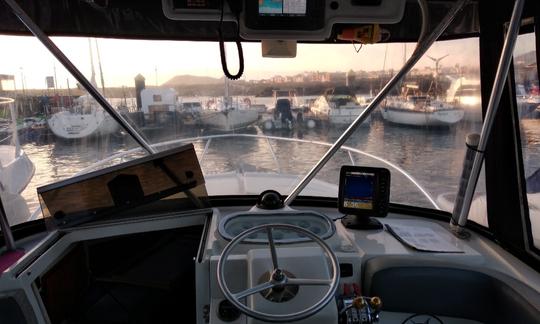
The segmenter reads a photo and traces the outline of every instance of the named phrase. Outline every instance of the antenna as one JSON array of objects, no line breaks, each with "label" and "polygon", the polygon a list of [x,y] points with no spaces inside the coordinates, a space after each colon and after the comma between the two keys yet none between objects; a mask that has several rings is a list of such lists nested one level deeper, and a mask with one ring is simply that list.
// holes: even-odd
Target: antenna
[{"label": "antenna", "polygon": [[447,54],[443,56],[438,58],[435,58],[428,55],[426,55],[428,58],[435,62],[435,75],[438,76],[439,70],[439,63],[445,58],[449,56],[449,54]]},{"label": "antenna", "polygon": [[435,71],[434,80],[435,90],[435,94],[437,97],[438,91],[438,85],[439,69],[439,65],[441,61],[445,58],[449,56],[449,54],[447,54],[438,58],[430,57],[432,56],[427,55],[425,55],[435,63]]}]

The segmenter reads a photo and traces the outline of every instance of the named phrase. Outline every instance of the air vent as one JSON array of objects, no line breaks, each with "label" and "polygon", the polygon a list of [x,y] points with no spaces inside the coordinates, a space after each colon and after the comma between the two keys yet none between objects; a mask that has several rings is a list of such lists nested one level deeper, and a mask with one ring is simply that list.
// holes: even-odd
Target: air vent
[{"label": "air vent", "polygon": [[382,0],[351,0],[353,6],[380,6],[382,2]]}]

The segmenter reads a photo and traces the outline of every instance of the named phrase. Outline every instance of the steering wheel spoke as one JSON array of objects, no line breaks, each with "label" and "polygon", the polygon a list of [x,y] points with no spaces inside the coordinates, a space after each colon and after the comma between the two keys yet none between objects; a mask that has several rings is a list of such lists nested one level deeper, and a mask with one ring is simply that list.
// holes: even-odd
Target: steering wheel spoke
[{"label": "steering wheel spoke", "polygon": [[286,284],[287,285],[311,286],[330,286],[333,282],[332,280],[328,279],[308,279],[292,278],[288,278]]},{"label": "steering wheel spoke", "polygon": [[278,269],[278,262],[276,250],[271,227],[266,227],[269,244],[271,255],[273,267],[273,271],[274,270]]},{"label": "steering wheel spoke", "polygon": [[267,289],[273,288],[273,287],[277,285],[271,282],[266,282],[247,289],[238,293],[233,294],[233,297],[238,300],[243,298],[263,291]]}]

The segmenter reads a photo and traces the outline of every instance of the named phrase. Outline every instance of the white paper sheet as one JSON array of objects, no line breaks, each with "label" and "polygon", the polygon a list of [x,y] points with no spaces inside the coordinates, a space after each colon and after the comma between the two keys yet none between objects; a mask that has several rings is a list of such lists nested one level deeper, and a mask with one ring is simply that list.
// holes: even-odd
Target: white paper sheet
[{"label": "white paper sheet", "polygon": [[453,253],[461,253],[464,251],[452,244],[452,242],[448,235],[443,235],[436,233],[433,229],[425,227],[398,225],[388,225],[387,223],[386,227],[390,233],[394,235],[399,240],[410,247],[420,251],[430,252]]}]

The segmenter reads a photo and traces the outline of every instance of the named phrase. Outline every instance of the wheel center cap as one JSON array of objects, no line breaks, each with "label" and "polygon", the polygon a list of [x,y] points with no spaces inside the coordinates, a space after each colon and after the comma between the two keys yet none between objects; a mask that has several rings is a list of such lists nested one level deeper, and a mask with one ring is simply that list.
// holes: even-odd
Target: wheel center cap
[{"label": "wheel center cap", "polygon": [[280,269],[275,269],[272,275],[272,279],[275,281],[280,282],[282,282],[286,277],[285,273]]}]

